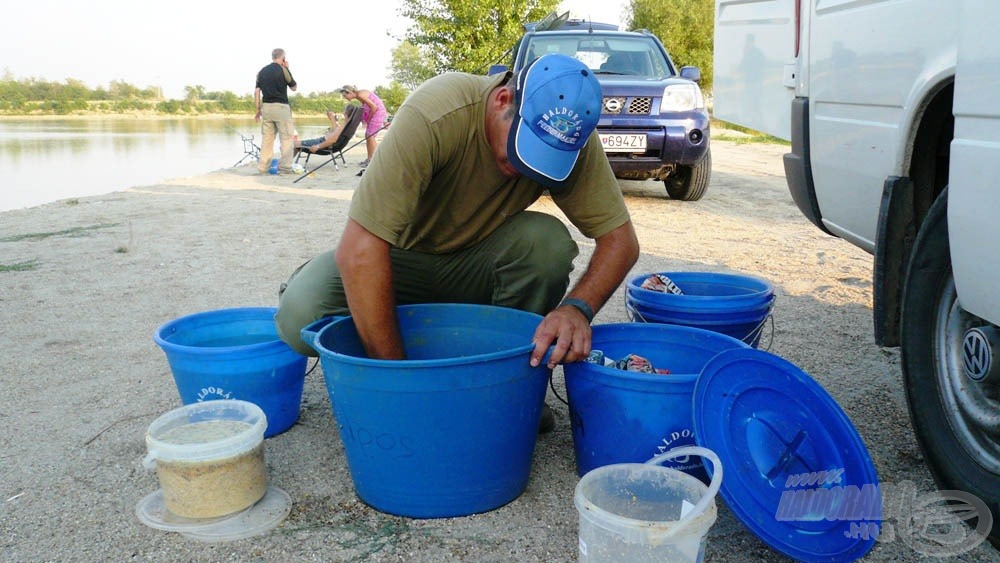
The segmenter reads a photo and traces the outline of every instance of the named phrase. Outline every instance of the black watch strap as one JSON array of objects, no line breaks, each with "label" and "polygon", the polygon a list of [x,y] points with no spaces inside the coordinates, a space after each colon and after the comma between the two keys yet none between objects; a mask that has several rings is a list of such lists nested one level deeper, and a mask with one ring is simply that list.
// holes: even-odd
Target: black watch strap
[{"label": "black watch strap", "polygon": [[577,298],[567,297],[562,300],[559,306],[567,305],[571,306],[579,310],[585,317],[589,323],[592,323],[595,315],[593,309],[584,301]]}]

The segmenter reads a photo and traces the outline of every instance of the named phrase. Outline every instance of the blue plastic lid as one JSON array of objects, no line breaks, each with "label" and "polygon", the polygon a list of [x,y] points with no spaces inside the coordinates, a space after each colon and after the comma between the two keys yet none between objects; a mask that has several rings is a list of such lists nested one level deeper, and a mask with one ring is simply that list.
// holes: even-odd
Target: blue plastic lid
[{"label": "blue plastic lid", "polygon": [[732,512],[763,541],[786,556],[805,561],[852,561],[869,552],[881,527],[881,499],[875,467],[861,438],[843,410],[821,386],[801,369],[777,356],[754,349],[734,349],[720,353],[707,363],[698,380],[694,392],[695,434],[698,445],[717,451],[726,475],[720,493]]}]

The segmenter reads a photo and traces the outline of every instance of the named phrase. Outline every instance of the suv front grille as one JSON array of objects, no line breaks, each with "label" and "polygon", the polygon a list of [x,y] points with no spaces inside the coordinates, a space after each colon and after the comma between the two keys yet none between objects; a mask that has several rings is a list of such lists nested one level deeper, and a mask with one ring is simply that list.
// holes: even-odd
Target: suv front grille
[{"label": "suv front grille", "polygon": [[634,97],[628,107],[628,113],[633,114],[646,115],[650,114],[652,103],[652,99],[648,97]]},{"label": "suv front grille", "polygon": [[650,114],[652,103],[652,98],[648,97],[637,97],[633,98],[629,101],[626,97],[604,97],[602,104],[602,113],[607,114],[615,114],[646,115]]}]

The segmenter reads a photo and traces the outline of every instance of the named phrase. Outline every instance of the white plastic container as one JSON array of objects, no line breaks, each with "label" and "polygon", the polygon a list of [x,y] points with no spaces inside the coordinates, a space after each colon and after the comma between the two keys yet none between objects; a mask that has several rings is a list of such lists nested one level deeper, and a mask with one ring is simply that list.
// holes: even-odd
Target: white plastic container
[{"label": "white plastic container", "polygon": [[[723,471],[719,457],[710,450],[694,445],[671,450],[655,457],[644,464],[634,463],[613,464],[593,469],[582,477],[575,490],[574,501],[579,513],[579,561],[591,563],[602,562],[696,562],[703,558],[707,532],[715,522],[717,515],[715,496],[721,484]],[[657,465],[663,461],[696,454],[712,463],[712,480],[709,486],[687,473]]]},{"label": "white plastic container", "polygon": [[177,516],[194,519],[216,518],[248,508],[261,499],[267,491],[268,479],[263,449],[263,436],[267,425],[265,413],[253,403],[237,400],[214,400],[184,406],[162,415],[149,426],[145,437],[148,453],[143,462],[148,469],[156,469],[167,511]]}]

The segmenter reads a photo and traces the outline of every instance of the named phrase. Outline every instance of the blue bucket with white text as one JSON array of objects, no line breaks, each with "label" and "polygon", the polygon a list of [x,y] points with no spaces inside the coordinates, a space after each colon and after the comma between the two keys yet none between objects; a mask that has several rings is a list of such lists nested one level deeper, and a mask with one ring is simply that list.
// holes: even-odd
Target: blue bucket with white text
[{"label": "blue bucket with white text", "polygon": [[406,517],[431,518],[461,516],[493,510],[517,498],[527,486],[549,374],[544,363],[535,368],[529,365],[533,334],[542,319],[541,315],[509,308],[467,304],[417,304],[396,307],[407,360],[372,359],[367,356],[352,317],[324,319],[302,329],[302,339],[319,353],[327,388],[357,497],[377,510]]},{"label": "blue bucket with white text", "polygon": [[[570,413],[577,471],[580,476],[595,468],[616,463],[642,463],[661,453],[679,446],[694,445],[692,401],[695,383],[704,366],[721,351],[749,347],[735,338],[707,330],[656,323],[621,323],[593,325],[592,349],[601,351],[607,359],[618,360],[632,354],[647,358],[654,368],[668,369],[670,374],[652,374],[632,372],[588,362],[575,362],[563,366]],[[699,460],[683,458],[664,465],[701,477],[705,476]]]},{"label": "blue bucket with white text", "polygon": [[680,295],[668,292],[661,292],[641,287],[643,282],[653,274],[645,274],[633,277],[628,281],[626,293],[626,307],[631,319],[637,322],[672,324],[708,330],[734,337],[756,348],[759,344],[765,324],[772,313],[775,296],[773,286],[763,279],[742,274],[731,274],[704,272],[662,272],[684,293]]},{"label": "blue bucket with white text", "polygon": [[163,324],[154,332],[154,340],[166,355],[183,405],[215,399],[236,399],[254,403],[263,410],[267,419],[266,438],[284,432],[298,420],[304,384],[307,358],[295,351],[279,339],[274,321],[275,307],[248,307],[206,311],[185,316]]}]

